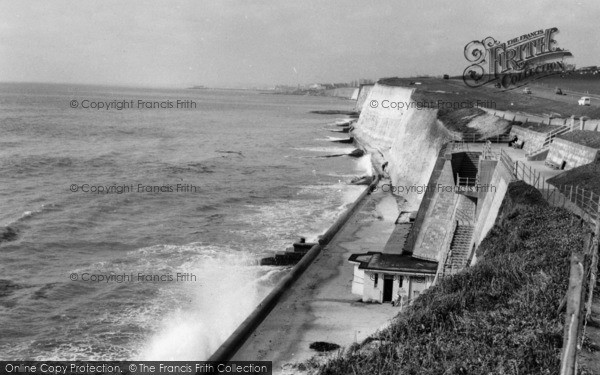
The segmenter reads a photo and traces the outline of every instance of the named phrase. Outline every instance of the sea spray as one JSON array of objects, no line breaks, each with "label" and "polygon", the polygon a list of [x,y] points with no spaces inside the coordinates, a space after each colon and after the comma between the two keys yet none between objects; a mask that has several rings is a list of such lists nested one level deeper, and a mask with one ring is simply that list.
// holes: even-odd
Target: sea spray
[{"label": "sea spray", "polygon": [[372,164],[371,155],[367,154],[366,155],[357,159],[357,165],[356,169],[360,172],[360,174],[364,176],[365,175],[372,176],[373,174],[373,169]]},{"label": "sea spray", "polygon": [[255,266],[247,254],[233,252],[228,254],[220,254],[213,258],[200,260],[183,265],[180,269],[200,276],[201,285],[188,283],[177,290],[166,291],[167,297],[177,304],[175,309],[164,316],[157,331],[140,351],[140,360],[206,360],[252,311],[265,296],[284,270]]}]

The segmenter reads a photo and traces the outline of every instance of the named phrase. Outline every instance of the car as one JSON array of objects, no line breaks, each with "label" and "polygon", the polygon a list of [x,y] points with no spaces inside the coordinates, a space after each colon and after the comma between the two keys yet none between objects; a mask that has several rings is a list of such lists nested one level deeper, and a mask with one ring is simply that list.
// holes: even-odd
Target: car
[{"label": "car", "polygon": [[555,90],[555,94],[558,95],[564,95],[561,89],[562,88],[556,87]]},{"label": "car", "polygon": [[590,106],[590,97],[584,97],[586,96],[582,97],[578,100],[578,105],[583,106]]},{"label": "car", "polygon": [[523,89],[523,93],[527,94],[531,94],[532,93],[530,89],[530,88],[527,87]]}]

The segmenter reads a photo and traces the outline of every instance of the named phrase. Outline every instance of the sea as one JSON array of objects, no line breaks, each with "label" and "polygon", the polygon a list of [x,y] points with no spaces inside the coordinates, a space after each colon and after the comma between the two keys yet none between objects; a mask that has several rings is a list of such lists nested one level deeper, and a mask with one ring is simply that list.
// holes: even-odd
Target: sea
[{"label": "sea", "polygon": [[55,84],[0,83],[0,360],[206,360],[280,280],[291,267],[257,265],[259,259],[284,250],[301,237],[314,242],[364,189],[347,183],[354,177],[370,173],[369,158],[323,157],[352,152],[352,145],[329,142],[348,135],[330,132],[344,116],[311,114],[312,110],[338,109],[351,110],[353,101],[328,97],[276,95],[246,90],[185,89],[157,89]]}]

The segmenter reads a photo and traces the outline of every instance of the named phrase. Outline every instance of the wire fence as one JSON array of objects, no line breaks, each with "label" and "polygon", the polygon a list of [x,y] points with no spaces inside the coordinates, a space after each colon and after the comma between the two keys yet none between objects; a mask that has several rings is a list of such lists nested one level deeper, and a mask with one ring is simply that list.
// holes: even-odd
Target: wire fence
[{"label": "wire fence", "polygon": [[555,186],[547,182],[545,177],[529,165],[513,161],[505,152],[501,151],[500,163],[510,171],[514,180],[521,180],[535,187],[551,205],[567,209],[580,217],[582,222],[586,222],[594,225],[594,231],[590,234],[582,251],[573,251],[570,262],[569,281],[567,292],[559,305],[558,312],[566,308],[560,375],[573,375],[577,373],[577,355],[583,344],[586,326],[590,318],[594,291],[597,281],[598,258],[600,249],[598,239],[600,232],[600,196],[592,190],[570,185]]},{"label": "wire fence", "polygon": [[512,171],[515,179],[523,181],[537,188],[542,194],[545,200],[549,202],[553,206],[566,208],[578,216],[587,223],[596,224],[600,216],[600,195],[590,189],[586,189],[579,186],[567,185],[562,185],[556,186],[547,182],[546,178],[528,164],[518,162],[514,162]]}]

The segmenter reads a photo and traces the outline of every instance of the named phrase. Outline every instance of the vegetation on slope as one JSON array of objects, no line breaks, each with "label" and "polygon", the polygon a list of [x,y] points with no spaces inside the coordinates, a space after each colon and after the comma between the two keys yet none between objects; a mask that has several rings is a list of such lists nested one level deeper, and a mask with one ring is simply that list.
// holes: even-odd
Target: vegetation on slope
[{"label": "vegetation on slope", "polygon": [[600,195],[600,160],[595,161],[597,162],[587,164],[564,172],[547,180],[548,182],[556,186],[577,186],[581,189],[593,191],[596,194]]},{"label": "vegetation on slope", "polygon": [[438,119],[443,122],[444,126],[450,130],[462,133],[477,133],[477,129],[466,126],[476,117],[481,116],[486,114],[486,112],[477,108],[465,108],[461,109],[439,109],[437,115]]},{"label": "vegetation on slope", "polygon": [[496,224],[479,247],[480,260],[476,265],[455,276],[444,279],[421,296],[405,313],[399,314],[388,329],[371,338],[371,342],[351,348],[345,353],[320,367],[320,374],[552,374],[558,372],[563,333],[564,315],[556,311],[567,288],[570,252],[583,247],[584,230],[571,222],[571,215],[568,211],[548,206],[538,191],[521,181],[510,184]]}]

